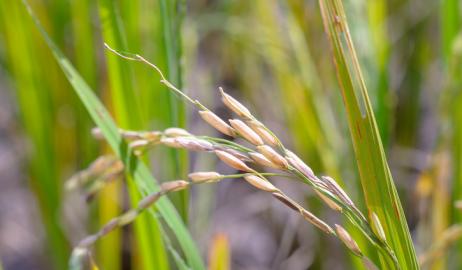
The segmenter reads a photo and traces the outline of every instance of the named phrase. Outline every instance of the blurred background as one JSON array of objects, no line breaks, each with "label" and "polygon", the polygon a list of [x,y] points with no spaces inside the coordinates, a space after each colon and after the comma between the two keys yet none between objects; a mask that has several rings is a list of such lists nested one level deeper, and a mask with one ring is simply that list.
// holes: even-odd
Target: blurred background
[{"label": "blurred background", "polygon": [[[157,73],[140,64],[109,58],[103,47],[103,41],[120,50],[141,54],[164,70],[172,82],[226,119],[232,116],[219,101],[218,85],[240,100],[320,175],[330,175],[341,183],[362,209],[363,198],[343,104],[329,47],[322,23],[318,3],[313,0],[256,0],[252,1],[206,0],[185,1],[151,0],[30,0],[30,4],[53,39],[104,103],[121,127],[140,130],[160,130],[173,126],[187,127],[192,133],[221,136],[200,120],[193,107],[185,104],[161,85]],[[124,178],[109,184],[90,202],[85,202],[85,193],[64,190],[64,181],[102,154],[111,152],[105,144],[92,138],[91,129],[94,124],[58,66],[20,1],[0,0],[0,269],[65,269],[72,246],[129,206],[129,197]],[[418,254],[426,253],[449,227],[462,221],[462,211],[453,205],[462,198],[462,68],[461,2],[457,0],[378,0],[372,1],[346,0],[347,17],[372,101],[382,140]],[[215,185],[202,185],[171,198],[187,223],[204,259],[211,269],[361,269],[339,242],[324,235],[266,194],[238,181],[226,181]],[[93,257],[101,269],[150,269],[157,257],[132,226],[112,233],[97,244]],[[149,161],[155,178],[162,181],[184,178],[189,171],[216,170],[223,173],[233,173],[215,158],[202,154],[188,155],[159,147],[150,153]],[[329,222],[341,222],[340,217],[325,207],[308,188],[286,180],[277,180],[277,184],[295,199]],[[424,269],[461,269],[462,244],[456,242],[437,258],[427,263]],[[164,250],[165,262],[159,269],[175,269],[168,251]]]}]

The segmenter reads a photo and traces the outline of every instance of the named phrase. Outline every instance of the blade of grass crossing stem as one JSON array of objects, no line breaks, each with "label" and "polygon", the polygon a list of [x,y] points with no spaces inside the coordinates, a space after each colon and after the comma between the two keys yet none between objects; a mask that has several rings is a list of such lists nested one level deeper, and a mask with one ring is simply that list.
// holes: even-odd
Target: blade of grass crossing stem
[{"label": "blade of grass crossing stem", "polygon": [[[341,87],[344,104],[346,108],[348,121],[367,207],[369,211],[375,212],[383,225],[388,243],[396,255],[402,269],[419,269],[414,248],[408,227],[386,159],[374,116],[351,39],[342,2],[338,0],[319,0],[321,11],[326,31],[329,37],[336,66],[339,83]],[[379,263],[385,268],[383,260]]]},{"label": "blade of grass crossing stem", "polygon": [[[106,53],[107,64],[110,84],[112,101],[114,105],[114,110],[116,118],[122,128],[133,129],[142,129],[144,125],[135,88],[133,83],[132,72],[129,63],[110,53]],[[135,229],[136,241],[139,245],[141,256],[142,268],[151,269],[168,269],[168,261],[156,220],[149,216],[144,216],[135,221]],[[115,2],[108,0],[99,0],[98,5],[104,40],[113,47],[123,50],[127,49],[126,41],[121,19],[118,15]],[[128,181],[128,189],[132,203],[135,204],[141,198],[132,181]]]},{"label": "blade of grass crossing stem", "polygon": [[[111,6],[109,12],[113,17],[111,26],[113,31],[113,34],[111,43],[126,50],[135,51],[141,50],[141,42],[140,38],[141,34],[139,30],[140,24],[139,16],[140,8],[140,1],[136,0],[134,1],[122,1],[117,4],[121,7],[115,10],[116,4],[111,2]],[[154,222],[146,219],[135,225],[139,232],[138,243],[140,244],[141,256],[135,256],[141,258],[141,260],[133,259],[135,268],[154,267],[156,262],[158,269],[168,269],[168,263],[164,245],[158,235],[158,225]],[[136,95],[140,97],[148,97],[145,84],[147,72],[140,72],[141,66],[135,66],[136,82],[132,82],[132,77],[130,76],[133,72],[131,65],[129,68],[130,74],[126,74],[124,80],[131,82],[132,88],[137,90]],[[138,128],[146,129],[150,129],[145,120],[150,119],[146,117],[146,107],[152,107],[152,100],[147,100],[147,102],[143,102],[144,99],[137,99],[135,95],[133,100],[137,103],[138,112],[143,118]],[[134,190],[134,186],[129,188],[133,203],[139,197]],[[127,115],[128,111],[117,111],[115,115],[122,114]],[[121,65],[128,65],[123,61],[116,60]],[[115,35],[119,35],[120,45],[116,40]],[[125,123],[129,128],[132,123]],[[131,42],[125,45],[127,39]],[[134,93],[134,90],[130,90],[129,93]],[[113,55],[107,55],[107,57],[113,57]],[[107,35],[105,39],[109,42]]]},{"label": "blade of grass crossing stem", "polygon": [[218,234],[214,236],[211,248],[210,247],[210,252],[209,259],[210,257],[209,268],[211,270],[230,270],[230,250],[228,237],[224,234]]},{"label": "blade of grass crossing stem", "polygon": [[377,77],[373,79],[375,80],[376,102],[375,108],[377,123],[384,148],[387,149],[390,133],[390,115],[392,115],[391,108],[390,94],[388,80],[388,68],[390,57],[388,36],[386,20],[387,20],[387,1],[384,0],[366,1],[368,15],[369,31],[374,48],[373,55],[375,56],[373,60],[377,67]]},{"label": "blade of grass crossing stem", "polygon": [[[441,2],[440,10],[441,26],[442,53],[448,76],[448,96],[444,105],[442,106],[450,108],[445,116],[447,116],[452,128],[450,136],[450,143],[452,159],[452,202],[462,200],[462,106],[462,95],[460,92],[462,85],[462,80],[460,77],[462,70],[462,32],[460,31],[461,21],[460,1],[454,0],[445,0]],[[452,206],[452,223],[462,223],[462,211]],[[452,262],[453,265],[460,265],[462,262],[461,256],[454,256],[455,261]],[[455,247],[456,251],[455,254],[460,254],[462,251],[462,244],[460,241]]]},{"label": "blade of grass crossing stem", "polygon": [[[96,54],[92,27],[91,13],[93,1],[87,0],[82,0],[80,1],[71,1],[70,6],[72,16],[71,20],[72,24],[74,43],[74,58],[76,62],[76,68],[92,88],[96,88],[97,84],[98,70],[98,66],[96,62]],[[87,165],[95,155],[96,144],[89,131],[92,127],[92,123],[84,107],[79,101],[74,99],[76,104],[73,104],[77,111],[78,116],[76,120],[76,130],[80,131],[79,138],[79,146],[78,148],[80,156],[78,160],[83,161]]]},{"label": "blade of grass crossing stem", "polygon": [[460,6],[460,0],[442,0],[441,3],[441,10],[440,14],[441,22],[441,26],[443,57],[447,65],[448,64],[449,58],[452,54],[453,50],[453,43],[456,37],[460,32],[461,15]]},{"label": "blade of grass crossing stem", "polygon": [[[314,130],[319,130],[318,139],[312,142],[317,146],[319,160],[322,161],[322,170],[328,171],[333,178],[342,186],[345,187],[345,182],[342,178],[340,172],[341,156],[338,151],[338,145],[334,144],[340,139],[335,137],[339,134],[331,134],[330,130],[335,129],[336,124],[333,115],[333,111],[328,111],[332,108],[327,101],[326,96],[320,91],[321,89],[318,75],[311,56],[309,47],[304,36],[303,29],[305,22],[303,11],[292,8],[292,13],[289,13],[287,19],[289,38],[291,42],[300,72],[306,87],[311,94],[310,101],[303,105],[305,107],[312,107],[317,122],[307,122],[304,134],[310,133]],[[369,255],[369,250],[368,242],[354,225],[350,223],[345,223],[346,228],[361,248],[362,252]],[[352,265],[350,267],[359,270],[365,268],[361,260],[349,252]],[[360,184],[356,182],[353,186],[348,187],[353,189]],[[299,12],[298,17],[295,15]]]},{"label": "blade of grass crossing stem", "polygon": [[37,198],[46,235],[51,259],[57,269],[64,269],[69,252],[69,247],[60,223],[59,216],[60,202],[59,175],[57,162],[53,121],[55,114],[55,108],[51,102],[52,98],[48,88],[49,70],[42,69],[41,64],[45,63],[43,54],[38,53],[32,41],[35,37],[32,31],[33,27],[27,20],[27,14],[18,1],[11,2],[1,1],[0,6],[0,19],[4,27],[1,31],[4,38],[10,73],[15,79],[16,94],[21,114],[21,119],[24,130],[32,145],[32,154],[29,164],[29,182]]},{"label": "blade of grass crossing stem", "polygon": [[[265,61],[268,61],[281,93],[281,103],[286,111],[286,120],[289,125],[295,147],[300,153],[307,153],[312,159],[307,161],[313,169],[327,171],[343,186],[344,184],[340,177],[336,156],[332,151],[332,146],[329,142],[329,133],[326,124],[330,124],[326,118],[327,113],[321,114],[321,110],[325,111],[331,109],[326,104],[321,93],[316,93],[316,89],[320,89],[319,84],[315,78],[311,78],[309,74],[316,76],[309,50],[302,32],[302,24],[297,23],[293,13],[297,11],[287,8],[285,24],[281,26],[275,19],[278,5],[275,0],[258,0],[251,6],[255,6],[255,12],[252,17],[258,19],[258,25],[269,29],[256,32],[266,33],[265,40],[271,40],[272,45],[262,46],[261,52]],[[321,245],[317,250],[317,257],[321,257],[318,263],[323,265],[322,253],[330,248],[325,241],[320,241]],[[285,54],[295,54],[290,59],[297,59],[295,66]],[[287,36],[278,34],[284,29],[278,29],[279,27],[286,29]],[[360,269],[363,263],[359,260],[355,261]],[[315,197],[310,203],[319,202]],[[354,232],[349,223],[349,232]],[[354,238],[359,242],[362,238]],[[288,42],[292,47],[285,46]],[[289,90],[291,94],[284,94]],[[325,104],[319,108],[318,104]],[[280,53],[283,47],[284,53]],[[313,209],[317,212],[321,209]],[[351,258],[357,258],[353,254]]]},{"label": "blade of grass crossing stem", "polygon": [[[168,80],[181,89],[182,87],[181,50],[182,46],[181,39],[181,25],[185,4],[184,0],[158,0],[160,14],[160,23],[163,42],[162,55],[166,56],[166,68]],[[172,91],[167,91],[168,104],[169,106],[168,110],[169,124],[174,126],[185,127],[186,121],[186,114],[185,105],[183,99],[178,99]],[[181,178],[186,176],[188,168],[187,152],[180,150],[169,150],[170,159],[174,161],[170,167],[170,177]],[[181,215],[185,221],[187,220],[188,204],[188,191],[184,190],[172,195],[172,197]]]},{"label": "blade of grass crossing stem", "polygon": [[[453,202],[462,200],[462,94],[460,90],[462,87],[462,81],[460,77],[462,73],[462,34],[459,34],[457,44],[453,54],[455,62],[452,67],[451,76],[453,79],[451,89],[454,94],[451,106],[451,120],[453,128],[451,136],[453,165],[454,165],[452,178],[453,182],[452,194]],[[453,223],[462,223],[462,210],[453,207]],[[462,254],[462,242],[459,241],[456,254]],[[454,265],[461,265],[462,261],[461,257],[457,255],[458,264]]]},{"label": "blade of grass crossing stem", "polygon": [[[99,73],[99,67],[96,58],[93,24],[91,16],[96,5],[95,1],[85,0],[79,1],[71,1],[70,6],[74,45],[74,60],[76,64],[76,68],[91,88],[97,89]],[[98,149],[97,143],[89,132],[94,125],[88,115],[84,106],[78,99],[72,98],[70,101],[76,109],[76,125],[75,130],[79,132],[78,137],[79,143],[77,160],[82,162],[77,168],[85,167],[96,157]],[[122,183],[119,181],[114,181],[113,183],[101,191],[96,207],[91,207],[89,216],[99,218],[90,220],[89,228],[93,231],[100,227],[107,220],[120,213],[120,207],[118,203]],[[121,254],[121,231],[116,231],[97,243],[97,256],[98,264],[105,269],[120,269],[121,260],[114,259],[114,254]]]},{"label": "blade of grass crossing stem", "polygon": [[[156,191],[160,189],[144,163],[140,161],[129,152],[127,145],[123,140],[118,132],[118,128],[106,109],[69,61],[57,47],[49,37],[25,1],[23,1],[28,9],[31,16],[53,54],[76,93],[84,104],[92,118],[100,129],[114,152],[124,163],[127,167],[128,171],[133,178],[140,192],[145,195]],[[204,269],[203,263],[196,246],[180,217],[168,198],[164,197],[155,204],[156,208],[176,237],[179,244],[187,260],[189,266],[193,269]],[[156,216],[156,211],[149,211],[152,216]],[[167,237],[165,233],[161,235]]]}]

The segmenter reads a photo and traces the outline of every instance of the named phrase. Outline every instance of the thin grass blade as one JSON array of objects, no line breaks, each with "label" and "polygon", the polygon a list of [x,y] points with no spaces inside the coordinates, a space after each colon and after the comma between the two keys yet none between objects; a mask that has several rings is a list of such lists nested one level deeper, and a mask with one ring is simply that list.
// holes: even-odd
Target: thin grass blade
[{"label": "thin grass blade", "polygon": [[[326,31],[330,41],[337,72],[339,83],[341,87],[344,104],[346,108],[350,132],[352,139],[367,207],[369,211],[376,213],[383,225],[388,243],[396,255],[401,269],[419,269],[413,244],[399,198],[387,163],[377,125],[364,81],[349,32],[342,1],[338,0],[319,0],[321,11]],[[382,259],[378,264],[386,268],[388,267]]]},{"label": "thin grass blade", "polygon": [[[81,77],[69,61],[50,38],[25,1],[24,2],[27,8],[38,29],[52,52],[75,91],[87,109],[92,118],[100,129],[114,152],[124,163],[127,168],[128,172],[133,178],[141,194],[145,195],[159,190],[157,183],[154,179],[145,165],[132,154],[118,132],[118,128],[108,112],[91,89]],[[167,198],[161,198],[156,205],[158,211],[175,236],[185,256],[190,267],[194,269],[204,269],[204,265],[200,256],[197,248],[186,227],[182,221],[178,213]],[[148,211],[154,216],[156,216],[154,211]],[[164,233],[163,237],[168,237]]]}]

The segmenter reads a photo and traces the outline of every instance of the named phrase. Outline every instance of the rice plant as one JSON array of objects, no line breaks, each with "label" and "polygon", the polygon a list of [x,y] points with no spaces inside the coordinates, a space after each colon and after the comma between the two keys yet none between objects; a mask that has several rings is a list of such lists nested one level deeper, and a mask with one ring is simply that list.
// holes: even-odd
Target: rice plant
[{"label": "rice plant", "polygon": [[[144,62],[158,71],[161,77],[161,82],[198,108],[200,116],[209,124],[224,134],[231,137],[241,137],[256,147],[252,149],[229,140],[205,136],[194,136],[185,130],[177,128],[169,128],[163,132],[157,131],[141,132],[120,130],[121,136],[130,140],[129,146],[136,155],[142,155],[148,148],[161,145],[193,151],[212,152],[223,162],[236,170],[246,172],[245,174],[223,175],[216,172],[194,172],[188,175],[190,182],[179,180],[162,184],[160,191],[149,195],[139,202],[137,208],[131,210],[119,217],[113,219],[98,232],[82,240],[74,252],[79,254],[94,243],[99,238],[104,236],[117,227],[125,225],[134,220],[136,216],[157,201],[162,195],[183,189],[192,183],[209,183],[231,178],[243,178],[252,185],[261,190],[270,193],[278,200],[299,213],[302,217],[325,233],[335,235],[350,249],[352,253],[361,258],[368,267],[372,267],[369,259],[364,256],[356,242],[342,226],[335,224],[335,230],[330,226],[294,201],[283,192],[271,184],[264,174],[248,166],[245,162],[252,162],[264,167],[276,169],[291,175],[311,186],[325,203],[334,210],[344,214],[371,242],[389,260],[386,267],[400,269],[396,256],[386,242],[384,230],[376,214],[372,212],[369,222],[341,187],[331,178],[326,176],[317,177],[310,168],[295,154],[286,148],[275,134],[252,115],[250,111],[235,99],[226,93],[220,88],[223,103],[241,119],[232,119],[227,123],[198,101],[186,95],[165,78],[161,71],[154,65],[138,55],[134,57],[123,55],[108,47],[113,52],[126,59]],[[98,174],[101,170],[105,175],[111,164],[102,167],[97,163],[90,172]],[[80,173],[76,179],[85,182],[86,177],[82,177]],[[94,134],[101,134],[99,128]],[[103,175],[95,178],[107,178]],[[283,177],[286,175],[274,174]]]},{"label": "rice plant", "polygon": [[[460,178],[460,71],[461,63],[460,3],[456,1],[343,1],[339,0],[299,1],[256,0],[252,1],[111,0],[91,1],[0,1],[0,88],[16,90],[0,94],[18,102],[0,109],[0,148],[6,165],[0,168],[0,269],[27,269],[32,265],[39,269],[214,269],[459,269],[462,236]],[[11,187],[10,177],[25,178]],[[25,195],[14,190],[31,190]],[[17,119],[20,125],[7,124]]]}]

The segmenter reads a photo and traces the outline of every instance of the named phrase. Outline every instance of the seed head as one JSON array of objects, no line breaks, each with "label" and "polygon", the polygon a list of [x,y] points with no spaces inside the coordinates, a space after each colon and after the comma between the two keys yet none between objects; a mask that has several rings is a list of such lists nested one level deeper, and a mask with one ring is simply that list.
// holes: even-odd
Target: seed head
[{"label": "seed head", "polygon": [[288,163],[286,159],[284,158],[272,148],[270,146],[266,145],[259,145],[261,146],[257,146],[257,150],[262,154],[268,159],[281,168],[285,168],[284,169],[288,168]]},{"label": "seed head", "polygon": [[330,190],[347,204],[351,206],[355,206],[353,202],[346,193],[338,184],[335,180],[330,177],[326,176],[323,176],[321,177],[327,185]]},{"label": "seed head", "polygon": [[248,126],[242,121],[237,119],[236,119],[229,120],[230,123],[233,128],[244,138],[251,143],[258,146],[258,145],[262,145],[264,143],[263,141],[256,132],[255,132]]},{"label": "seed head", "polygon": [[147,132],[143,132],[139,134],[140,137],[147,140],[152,141],[158,141],[160,140],[162,136],[162,132],[156,131],[149,131]]},{"label": "seed head", "polygon": [[165,182],[161,184],[160,188],[161,190],[162,191],[166,193],[169,192],[173,192],[181,190],[186,188],[189,184],[189,182],[182,180],[177,180],[175,181]]},{"label": "seed head", "polygon": [[96,127],[92,128],[91,132],[92,136],[96,139],[104,139],[104,134],[103,136],[101,129],[99,127]]},{"label": "seed head", "polygon": [[323,231],[328,234],[333,234],[334,232],[334,231],[330,226],[320,219],[310,212],[302,208],[300,212],[304,218],[315,226],[322,230]]},{"label": "seed head", "polygon": [[342,207],[340,206],[335,202],[331,199],[320,192],[318,190],[314,189],[317,195],[332,209],[339,212],[342,212]]},{"label": "seed head", "polygon": [[143,139],[143,138],[139,132],[128,130],[121,130],[120,133],[123,138],[129,140],[136,140]]},{"label": "seed head", "polygon": [[144,198],[140,201],[139,200],[138,207],[140,209],[145,209],[152,205],[152,204],[160,198],[161,194],[160,192],[154,192],[156,193],[152,193]]},{"label": "seed head", "polygon": [[148,146],[150,142],[147,140],[138,140],[131,142],[129,145],[130,148],[133,149],[135,155],[141,155],[142,153],[141,149],[143,149]]},{"label": "seed head", "polygon": [[119,219],[118,224],[119,226],[123,226],[130,223],[137,217],[138,213],[135,209],[131,209],[122,215],[117,219]]},{"label": "seed head", "polygon": [[219,117],[217,115],[210,111],[199,111],[199,113],[203,120],[216,129],[222,133],[229,136],[234,137],[235,133],[234,129]]},{"label": "seed head", "polygon": [[455,203],[455,208],[460,209],[458,210],[462,210],[462,200],[457,200]]},{"label": "seed head", "polygon": [[314,177],[314,174],[311,168],[299,158],[296,154],[291,151],[287,150],[286,153],[287,157],[286,158],[293,167],[294,167],[303,173],[306,177],[310,178],[310,179]]},{"label": "seed head", "polygon": [[375,212],[370,212],[370,214],[369,216],[373,231],[376,235],[377,237],[383,241],[386,241],[386,236],[384,230],[378,217]]},{"label": "seed head", "polygon": [[106,235],[117,227],[118,227],[119,223],[119,219],[117,218],[113,218],[113,219],[109,221],[105,226],[100,229],[100,235]]},{"label": "seed head", "polygon": [[[236,150],[231,148],[227,148],[223,147],[223,148],[218,149],[229,153],[233,155],[242,161],[247,162],[253,162],[253,159],[250,158],[242,152]],[[215,149],[217,149],[216,147]]]},{"label": "seed head", "polygon": [[225,93],[223,89],[220,87],[219,89],[222,96],[222,102],[231,110],[241,117],[242,117],[246,119],[250,119],[253,117],[252,116],[249,110],[243,105],[238,101],[229,95]]},{"label": "seed head", "polygon": [[251,158],[253,160],[258,164],[262,166],[277,169],[285,169],[277,165],[268,159],[262,154],[260,153],[252,152],[248,154]]},{"label": "seed head", "polygon": [[172,127],[165,130],[164,133],[167,137],[184,137],[191,136],[191,134],[187,131],[184,129],[176,127]]},{"label": "seed head", "polygon": [[161,138],[160,142],[165,145],[169,147],[176,148],[182,148],[183,146],[174,138],[162,137],[164,138]]},{"label": "seed head", "polygon": [[192,137],[178,137],[174,139],[183,147],[188,150],[195,151],[212,151],[213,149],[213,144],[205,140]]},{"label": "seed head", "polygon": [[149,146],[149,141],[145,140],[136,140],[129,144],[130,148],[134,149],[146,147],[148,144]]},{"label": "seed head", "polygon": [[379,269],[370,259],[365,256],[364,255],[361,259],[365,268],[365,269],[370,270],[379,270]]},{"label": "seed head", "polygon": [[335,224],[335,228],[337,233],[337,235],[340,239],[354,254],[358,256],[362,256],[362,253],[357,243],[356,242],[346,230],[341,226],[337,224]]},{"label": "seed head", "polygon": [[239,170],[249,172],[253,172],[254,170],[248,167],[245,163],[235,156],[227,152],[220,150],[216,150],[214,151],[218,158],[224,162],[224,163],[233,168]]},{"label": "seed head", "polygon": [[252,121],[247,121],[247,123],[253,131],[254,131],[262,138],[265,143],[269,145],[274,147],[278,145],[278,140],[269,132],[264,128],[263,124],[262,124],[256,120],[250,120]]},{"label": "seed head", "polygon": [[188,176],[191,181],[195,183],[203,183],[212,182],[223,178],[224,176],[216,172],[192,172],[194,173],[190,173]]},{"label": "seed head", "polygon": [[79,250],[88,248],[89,247],[93,245],[98,239],[99,238],[98,235],[90,235],[81,240],[77,246],[78,248],[79,246]]},{"label": "seed head", "polygon": [[300,210],[298,204],[288,197],[283,194],[282,194],[279,192],[275,192],[271,194],[274,196],[272,197],[274,197],[287,206],[293,210],[299,212]]},{"label": "seed head", "polygon": [[244,178],[246,181],[255,187],[261,190],[269,192],[275,192],[279,191],[276,187],[267,180],[255,175],[248,175],[244,176]]}]

